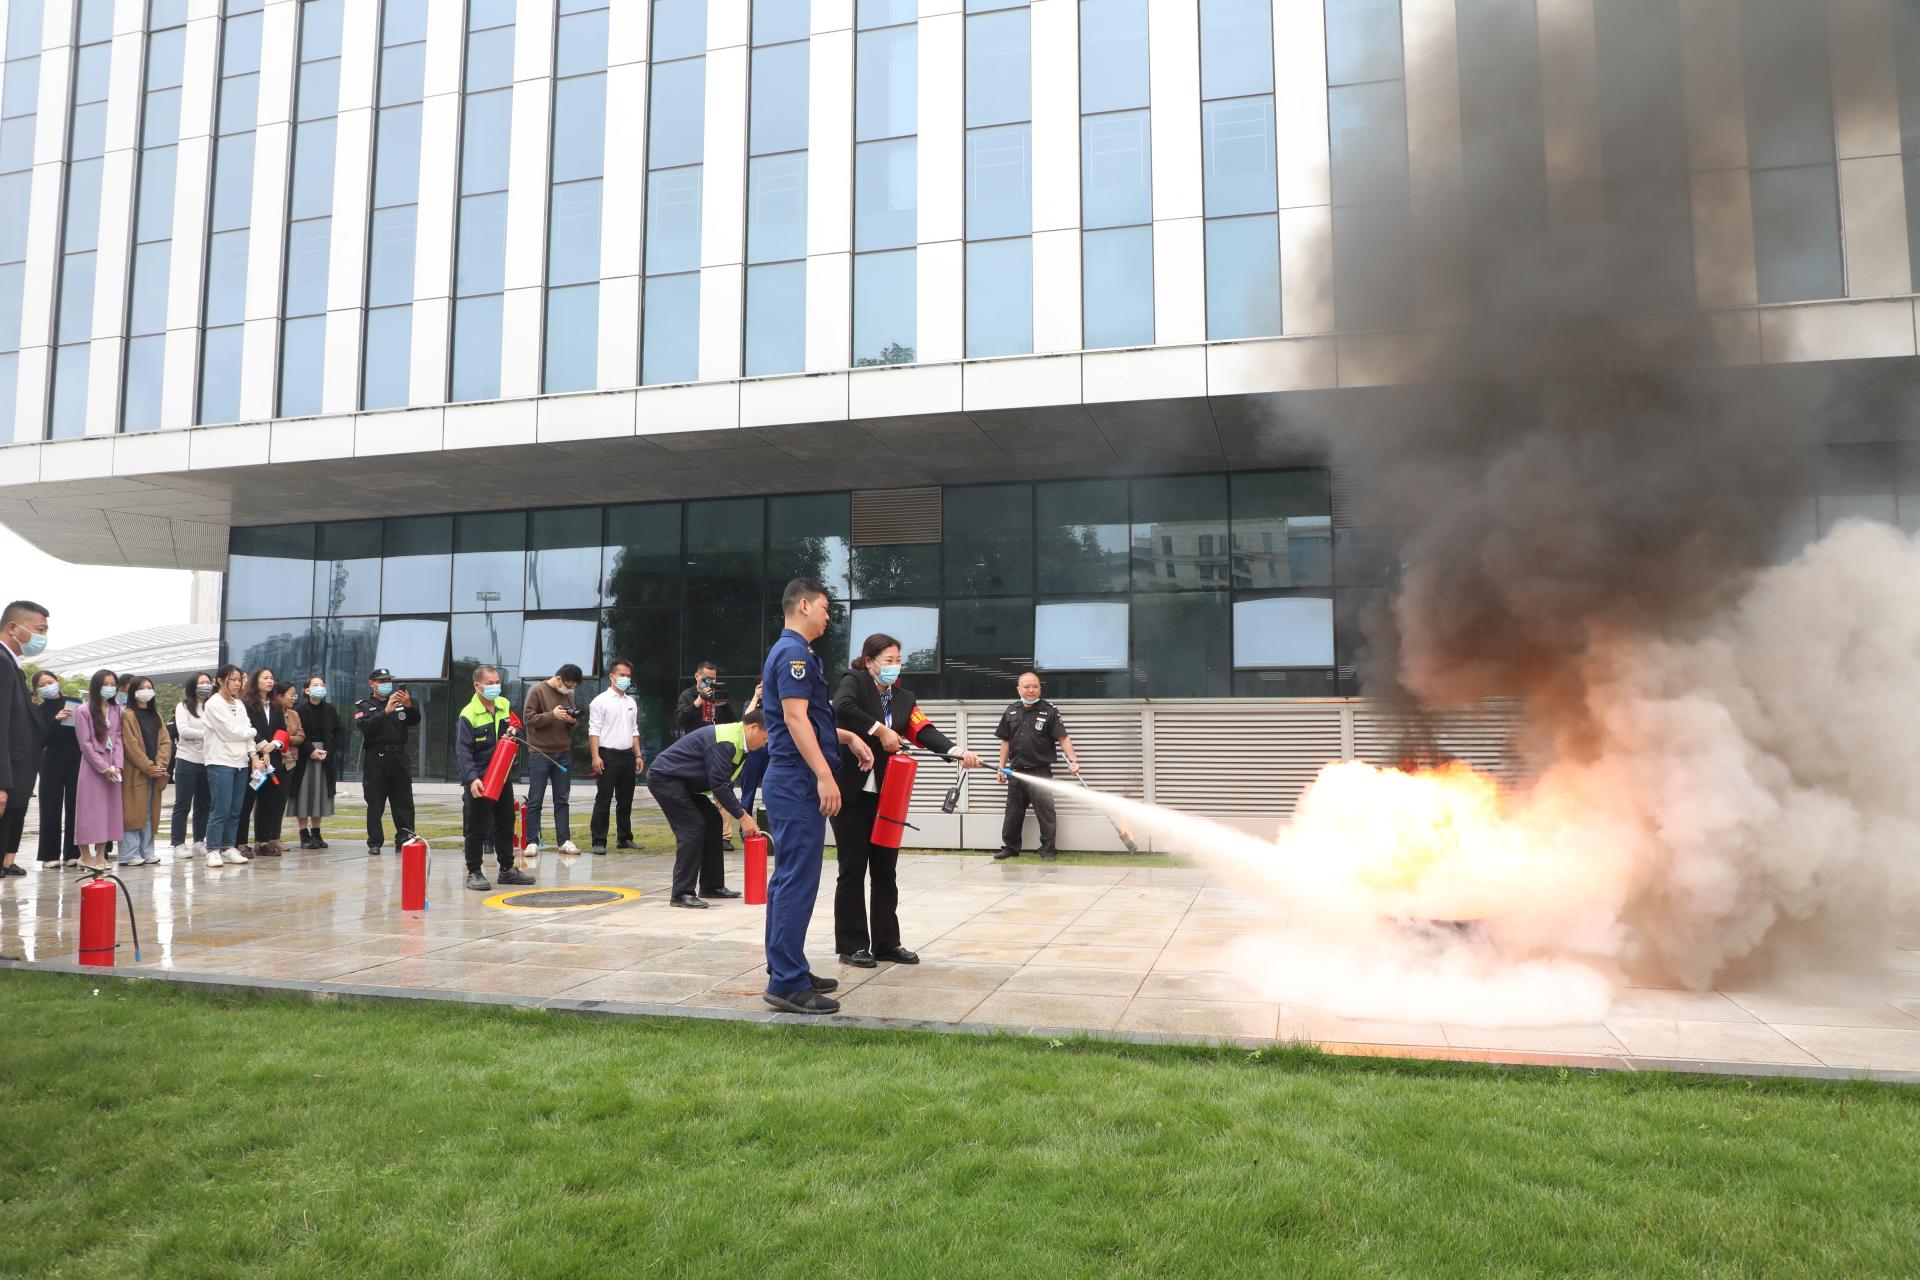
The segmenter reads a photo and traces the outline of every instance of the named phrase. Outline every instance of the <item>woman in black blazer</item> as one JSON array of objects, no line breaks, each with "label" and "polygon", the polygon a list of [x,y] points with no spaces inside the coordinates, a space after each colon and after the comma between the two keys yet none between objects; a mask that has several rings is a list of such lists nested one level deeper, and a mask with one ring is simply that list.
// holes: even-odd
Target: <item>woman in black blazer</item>
[{"label": "woman in black blazer", "polygon": [[[869,775],[845,752],[837,779],[843,802],[832,820],[838,865],[835,899],[836,950],[843,964],[872,968],[881,960],[914,965],[920,957],[902,946],[898,917],[897,850],[871,846],[870,840],[889,756],[914,746],[946,756],[955,746],[918,708],[913,692],[896,684],[901,668],[900,642],[887,634],[871,634],[835,693],[834,708],[837,727],[862,735],[873,752],[874,764]],[[957,757],[964,768],[980,767],[980,759],[968,750]],[[871,931],[864,883],[870,873],[872,881]]]}]

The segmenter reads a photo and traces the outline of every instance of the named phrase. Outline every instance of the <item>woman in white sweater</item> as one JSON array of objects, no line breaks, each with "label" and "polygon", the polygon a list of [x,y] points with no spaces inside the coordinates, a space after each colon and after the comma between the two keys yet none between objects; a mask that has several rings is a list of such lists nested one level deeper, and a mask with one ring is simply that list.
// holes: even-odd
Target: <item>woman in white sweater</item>
[{"label": "woman in white sweater", "polygon": [[241,804],[247,790],[256,742],[254,727],[242,700],[247,677],[239,667],[227,663],[215,674],[216,693],[206,702],[201,719],[204,727],[203,750],[211,800],[211,811],[207,839],[207,864],[210,868],[251,861],[234,846]]},{"label": "woman in white sweater", "polygon": [[[205,852],[210,809],[210,797],[204,750],[206,730],[203,718],[204,705],[214,693],[213,677],[207,672],[198,672],[185,683],[184,694],[172,715],[177,739],[173,756],[175,789],[173,797],[171,855],[174,860]],[[185,846],[189,813],[191,813],[193,844],[190,851]]]}]

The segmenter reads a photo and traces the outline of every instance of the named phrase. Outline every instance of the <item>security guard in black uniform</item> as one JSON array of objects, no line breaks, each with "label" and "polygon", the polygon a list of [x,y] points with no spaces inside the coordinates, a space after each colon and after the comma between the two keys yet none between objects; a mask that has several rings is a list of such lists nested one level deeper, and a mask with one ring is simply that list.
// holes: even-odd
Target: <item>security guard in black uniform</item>
[{"label": "security guard in black uniform", "polygon": [[384,842],[382,807],[390,802],[396,833],[396,846],[414,829],[415,811],[407,743],[407,727],[419,723],[421,717],[408,690],[396,687],[389,669],[377,668],[368,676],[369,696],[355,703],[353,718],[363,740],[363,791],[367,809],[368,855],[380,856]]},{"label": "security guard in black uniform", "polygon": [[[1070,772],[1079,773],[1077,751],[1055,706],[1041,698],[1041,685],[1037,674],[1028,671],[1018,681],[1019,698],[1004,713],[994,735],[1000,740],[1000,768],[1050,779],[1056,749],[1066,755]],[[1037,815],[1040,833],[1040,851],[1043,861],[1056,860],[1056,811],[1052,794],[1000,773],[999,777],[1007,789],[1000,850],[994,856],[997,861],[1019,856],[1024,819],[1030,804]]]}]

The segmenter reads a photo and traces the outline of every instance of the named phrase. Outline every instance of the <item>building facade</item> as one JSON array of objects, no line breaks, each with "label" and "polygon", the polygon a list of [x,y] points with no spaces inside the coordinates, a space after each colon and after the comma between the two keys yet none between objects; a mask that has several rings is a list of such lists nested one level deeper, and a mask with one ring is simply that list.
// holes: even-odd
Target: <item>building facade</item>
[{"label": "building facade", "polygon": [[[1920,522],[1920,466],[1905,467],[1920,247],[1920,9],[1889,0],[0,0],[0,522],[70,560],[227,571],[223,637],[233,661],[323,672],[345,692],[377,661],[429,690],[438,724],[476,660],[536,679],[560,661],[634,660],[656,721],[697,658],[712,657],[744,698],[786,575],[818,571],[843,603],[827,657],[875,627],[902,637],[924,697],[999,699],[1028,664],[1061,696],[1092,698],[1337,697],[1357,693],[1358,618],[1392,584],[1392,535],[1356,524],[1326,452],[1311,444],[1446,376],[1522,245],[1595,235],[1634,247],[1616,302],[1623,340],[1720,368],[1764,370],[1846,424],[1808,514],[1862,508]],[[1650,102],[1674,127],[1635,127]]]}]

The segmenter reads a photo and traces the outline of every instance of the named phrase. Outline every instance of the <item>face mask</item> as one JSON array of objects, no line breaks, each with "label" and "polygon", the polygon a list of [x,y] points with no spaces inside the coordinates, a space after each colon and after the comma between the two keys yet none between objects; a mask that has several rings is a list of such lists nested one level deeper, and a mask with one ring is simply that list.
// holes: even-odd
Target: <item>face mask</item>
[{"label": "face mask", "polygon": [[628,676],[615,677],[614,684],[615,688],[624,693],[630,688],[631,680]]},{"label": "face mask", "polygon": [[327,688],[323,685],[310,687],[307,692],[310,699],[316,702],[320,702],[325,700],[327,696]]},{"label": "face mask", "polygon": [[376,685],[376,692],[382,697],[390,696],[394,690],[394,685],[390,682],[382,682]]},{"label": "face mask", "polygon": [[39,655],[45,651],[48,643],[48,636],[43,633],[31,633],[22,644],[21,653],[23,657],[31,658]]},{"label": "face mask", "polygon": [[117,693],[117,686],[111,685],[103,685],[100,690],[100,697],[102,701],[115,700]]},{"label": "face mask", "polygon": [[566,686],[561,690],[565,696],[571,699],[574,695],[576,691],[576,686]]},{"label": "face mask", "polygon": [[53,701],[61,698],[61,690],[59,684],[49,683],[39,688],[37,692],[40,698],[47,701]]},{"label": "face mask", "polygon": [[155,698],[155,691],[148,689],[142,689],[134,694],[134,698],[143,706],[148,704]]},{"label": "face mask", "polygon": [[497,683],[490,683],[481,687],[481,692],[484,698],[490,701],[499,697],[501,692],[502,686]]},{"label": "face mask", "polygon": [[201,683],[196,686],[196,690],[197,696],[203,700],[213,694],[213,685],[206,683]]},{"label": "face mask", "polygon": [[879,684],[883,686],[892,686],[900,676],[901,668],[899,664],[882,665],[877,668],[876,675]]},{"label": "face mask", "polygon": [[1025,695],[1020,695],[1020,700],[1024,706],[1031,706],[1039,702],[1039,696],[1029,697]]}]

